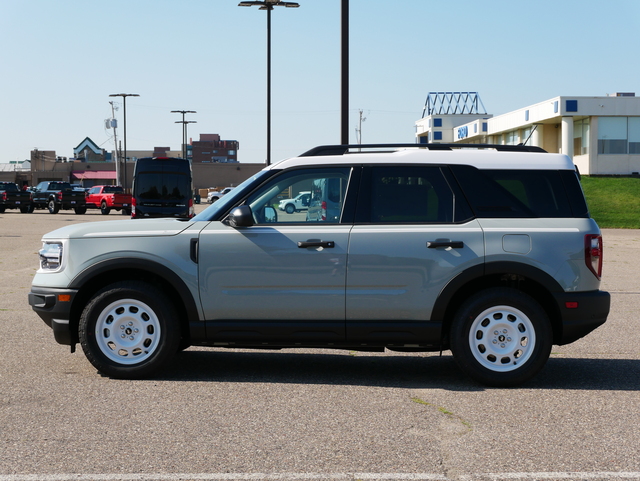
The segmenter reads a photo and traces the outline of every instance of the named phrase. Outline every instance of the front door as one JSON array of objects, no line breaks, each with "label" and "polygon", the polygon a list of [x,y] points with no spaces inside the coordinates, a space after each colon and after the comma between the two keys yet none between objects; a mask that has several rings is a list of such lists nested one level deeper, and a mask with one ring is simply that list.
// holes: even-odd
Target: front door
[{"label": "front door", "polygon": [[255,226],[234,228],[222,222],[212,222],[200,232],[198,258],[201,301],[208,326],[208,337],[222,341],[227,338],[242,339],[252,342],[305,341],[340,341],[344,338],[346,269],[347,250],[351,224],[342,224],[340,216],[327,218],[323,221],[310,221],[306,212],[289,213],[277,210],[282,193],[309,190],[312,185],[325,182],[339,188],[337,192],[324,193],[341,203],[344,198],[350,169],[336,168],[332,169],[303,169],[278,176],[249,196],[245,203],[250,206],[254,215]]}]

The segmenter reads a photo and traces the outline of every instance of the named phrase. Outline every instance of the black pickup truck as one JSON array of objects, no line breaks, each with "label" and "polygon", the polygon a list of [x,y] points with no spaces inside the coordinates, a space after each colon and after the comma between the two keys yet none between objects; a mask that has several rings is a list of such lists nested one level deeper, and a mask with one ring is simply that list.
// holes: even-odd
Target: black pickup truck
[{"label": "black pickup truck", "polygon": [[73,209],[76,214],[85,214],[86,210],[85,195],[84,191],[73,190],[71,184],[67,182],[53,181],[43,181],[37,185],[31,196],[33,206],[36,208],[47,208],[51,214],[56,214],[61,209],[66,210]]},{"label": "black pickup truck", "polygon": [[31,194],[27,191],[21,191],[15,183],[9,182],[0,182],[0,213],[3,213],[7,209],[20,209],[20,212],[25,213],[32,212],[31,203]]}]

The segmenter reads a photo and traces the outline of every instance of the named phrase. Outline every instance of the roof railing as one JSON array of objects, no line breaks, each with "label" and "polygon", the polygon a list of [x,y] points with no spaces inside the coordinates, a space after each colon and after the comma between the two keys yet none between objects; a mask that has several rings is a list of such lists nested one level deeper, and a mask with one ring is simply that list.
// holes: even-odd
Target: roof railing
[{"label": "roof railing", "polygon": [[511,152],[528,152],[547,153],[544,149],[535,146],[515,145],[483,144],[437,143],[392,143],[390,144],[357,144],[335,145],[325,145],[316,147],[300,155],[300,157],[307,157],[327,155],[341,155],[362,153],[383,152],[387,152],[391,150],[405,149],[410,148],[414,149],[443,150],[473,149],[480,150],[491,150]]}]

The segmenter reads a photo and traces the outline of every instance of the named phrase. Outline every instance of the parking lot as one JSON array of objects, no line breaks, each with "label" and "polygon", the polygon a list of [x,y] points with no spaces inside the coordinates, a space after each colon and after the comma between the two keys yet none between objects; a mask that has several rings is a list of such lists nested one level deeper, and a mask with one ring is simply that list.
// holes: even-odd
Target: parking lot
[{"label": "parking lot", "polygon": [[78,216],[67,210],[53,216],[42,210],[29,215],[10,210],[0,215],[1,254],[0,343],[0,481],[123,480],[425,480],[640,479],[640,339],[637,314],[640,309],[640,231],[604,230],[604,289],[612,293],[612,310],[607,323],[583,339],[566,346],[555,346],[547,366],[532,382],[519,389],[487,389],[467,379],[458,369],[449,353],[379,354],[324,350],[251,351],[191,348],[179,354],[161,376],[147,381],[119,381],[100,376],[81,353],[55,343],[51,331],[29,307],[27,299],[42,234],[70,223],[121,220],[127,218],[114,212],[105,217],[97,211]]}]

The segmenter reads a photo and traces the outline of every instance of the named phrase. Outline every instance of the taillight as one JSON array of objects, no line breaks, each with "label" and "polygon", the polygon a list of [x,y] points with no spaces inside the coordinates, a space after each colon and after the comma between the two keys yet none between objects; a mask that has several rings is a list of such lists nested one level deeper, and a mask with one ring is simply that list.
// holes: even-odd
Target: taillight
[{"label": "taillight", "polygon": [[603,260],[603,244],[601,235],[591,234],[585,235],[585,262],[587,266],[599,280],[601,280]]},{"label": "taillight", "polygon": [[63,197],[62,191],[61,191],[57,193],[56,196],[59,201],[62,201],[62,197]]},{"label": "taillight", "polygon": [[189,218],[191,218],[195,216],[195,211],[193,201],[193,199],[189,199],[189,205],[188,214]]},{"label": "taillight", "polygon": [[2,201],[7,201],[7,196],[6,192],[2,192]]},{"label": "taillight", "polygon": [[321,206],[322,211],[321,214],[321,219],[324,221],[326,221],[327,217],[327,205],[326,201],[322,201]]},{"label": "taillight", "polygon": [[132,197],[131,202],[131,218],[136,218],[136,198],[134,197]]}]

